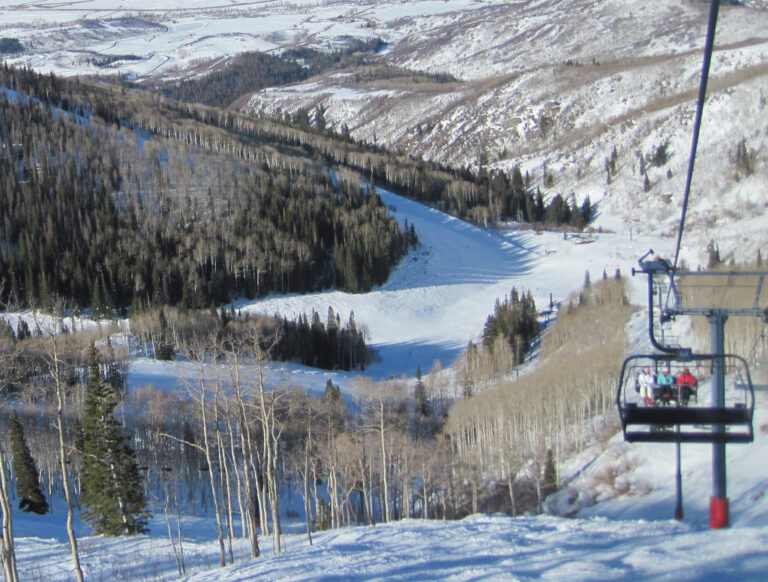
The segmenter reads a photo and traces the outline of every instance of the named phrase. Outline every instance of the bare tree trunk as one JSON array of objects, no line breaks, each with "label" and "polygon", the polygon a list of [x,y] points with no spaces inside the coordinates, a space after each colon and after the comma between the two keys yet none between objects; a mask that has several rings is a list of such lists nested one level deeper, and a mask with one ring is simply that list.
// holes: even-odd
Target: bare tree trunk
[{"label": "bare tree trunk", "polygon": [[260,517],[261,511],[255,504],[260,504],[260,494],[257,480],[253,484],[252,477],[252,471],[255,466],[253,459],[253,448],[249,433],[244,432],[241,425],[241,442],[244,449],[244,456],[243,463],[244,467],[245,493],[247,501],[246,505],[248,513],[251,553],[251,557],[260,557],[260,550],[258,540],[258,531],[259,524],[256,523],[257,509]]},{"label": "bare tree trunk", "polygon": [[276,452],[271,454],[270,465],[267,481],[269,485],[270,506],[271,510],[273,527],[273,548],[276,555],[281,554],[281,533],[279,509],[279,501],[277,455]]},{"label": "bare tree trunk", "polygon": [[331,528],[339,528],[339,509],[338,494],[337,471],[335,459],[335,453],[332,453],[332,459],[328,467],[328,490],[330,502],[331,520]]},{"label": "bare tree trunk", "polygon": [[422,472],[423,494],[423,519],[429,519],[429,514],[428,501],[429,497],[428,480],[427,476],[428,472],[426,467],[426,463],[422,463]]},{"label": "bare tree trunk", "polygon": [[220,404],[221,384],[216,363],[219,352],[219,347],[215,345],[214,349],[213,362],[216,372],[215,392],[213,405],[214,415],[214,432],[216,444],[216,451],[219,464],[219,478],[221,485],[222,502],[224,506],[223,510],[226,516],[227,524],[226,522],[227,545],[230,565],[234,562],[233,556],[232,541],[234,534],[232,518],[231,489],[229,475],[229,469],[227,461],[221,429],[220,410]]},{"label": "bare tree trunk", "polygon": [[220,478],[222,481],[222,500],[225,505],[227,524],[227,540],[229,559],[230,564],[234,563],[233,554],[232,542],[234,535],[233,518],[230,480],[229,471],[222,435],[218,427],[218,420],[217,423],[216,435],[217,439],[217,446],[220,469]]},{"label": "bare tree trunk", "polygon": [[[226,552],[224,540],[224,533],[222,523],[222,513],[214,470],[210,439],[208,432],[208,418],[206,398],[205,358],[206,350],[216,346],[212,341],[208,346],[201,342],[193,348],[191,356],[195,359],[199,369],[199,386],[193,386],[191,382],[187,384],[188,393],[200,406],[200,411],[203,436],[203,445],[183,441],[201,451],[204,456],[209,476],[209,482],[216,519],[218,539],[220,552],[220,566],[224,567],[226,563]],[[163,435],[176,440],[181,440],[171,435]]]},{"label": "bare tree trunk", "polygon": [[18,582],[18,577],[15,554],[12,513],[12,509],[8,494],[8,484],[5,464],[5,460],[1,447],[0,450],[0,505],[2,509],[2,534],[0,550],[0,556],[2,559],[4,578],[6,582]]},{"label": "bare tree trunk", "polygon": [[263,464],[261,456],[258,460],[258,464],[259,470],[256,487],[259,513],[260,515],[260,523],[263,535],[267,536],[271,536],[271,529],[269,523],[269,515],[267,507],[267,497],[268,499],[267,486],[264,477],[264,473],[262,470]]},{"label": "bare tree trunk", "polygon": [[401,519],[406,519],[411,517],[410,489],[409,486],[409,466],[407,453],[404,454],[404,468],[402,482],[403,490],[402,515]]},{"label": "bare tree trunk", "polygon": [[277,427],[277,421],[275,417],[275,401],[277,397],[274,390],[270,394],[270,403],[267,402],[264,378],[264,366],[265,354],[269,351],[262,348],[258,337],[253,337],[253,352],[258,368],[258,406],[264,441],[263,447],[264,455],[262,467],[266,470],[264,475],[269,499],[272,522],[273,548],[276,555],[281,554],[281,534],[279,508],[278,462],[279,445],[282,429]]},{"label": "bare tree trunk", "polygon": [[388,473],[385,437],[384,403],[380,400],[380,435],[381,453],[382,457],[381,461],[382,465],[382,478],[383,500],[384,505],[383,510],[383,521],[386,523],[390,521],[390,510],[387,473]]},{"label": "bare tree trunk", "polygon": [[309,458],[310,454],[312,437],[311,420],[308,426],[308,432],[307,439],[305,444],[304,459],[303,484],[303,491],[306,529],[310,546],[313,545],[311,530],[311,505],[309,501],[309,488],[310,462]]},{"label": "bare tree trunk", "polygon": [[373,510],[370,500],[370,483],[367,471],[368,465],[366,453],[366,439],[362,437],[362,457],[360,463],[360,476],[364,508],[366,525],[373,525],[374,521],[372,516]]},{"label": "bare tree trunk", "polygon": [[512,516],[516,517],[517,513],[516,512],[516,507],[514,489],[514,479],[511,471],[508,472],[507,481],[510,499],[511,505]]},{"label": "bare tree trunk", "polygon": [[[169,539],[177,566],[179,576],[183,576],[185,573],[185,567],[183,559],[183,551],[181,548],[181,534],[179,537],[179,549],[177,546],[172,530],[169,514],[169,508],[170,492],[167,488],[164,492],[165,497],[164,504],[164,513],[167,526]],[[180,534],[180,523],[176,522],[179,529],[179,534]]]},{"label": "bare tree trunk", "polygon": [[130,534],[127,517],[122,496],[120,493],[120,483],[117,476],[116,467],[114,460],[110,460],[109,465],[111,475],[117,494],[118,509],[119,509],[126,535]]},{"label": "bare tree trunk", "polygon": [[66,450],[64,438],[64,426],[63,413],[65,393],[61,375],[61,361],[59,356],[55,330],[49,330],[51,350],[49,355],[52,359],[52,366],[51,370],[56,388],[57,400],[57,417],[56,421],[59,445],[59,456],[63,490],[67,507],[67,515],[66,526],[72,555],[74,571],[78,582],[83,582],[84,578],[80,563],[77,541],[74,530],[73,504],[68,475]]},{"label": "bare tree trunk", "polygon": [[236,450],[235,446],[234,429],[231,420],[228,415],[227,419],[230,454],[232,464],[232,469],[234,472],[236,491],[236,496],[239,512],[242,517],[241,522],[241,537],[244,539],[248,537],[247,512],[243,503],[242,492],[242,486],[240,474],[238,467]]},{"label": "bare tree trunk", "polygon": [[311,470],[312,474],[312,488],[311,490],[314,503],[314,510],[315,516],[319,519],[321,515],[319,506],[320,498],[318,492],[317,484],[318,480],[317,469],[317,463],[313,461]]},{"label": "bare tree trunk", "polygon": [[369,461],[368,466],[368,486],[369,498],[370,516],[371,520],[370,525],[376,525],[375,510],[374,485],[373,468],[373,463]]},{"label": "bare tree trunk", "polygon": [[248,424],[243,395],[241,390],[239,354],[233,350],[230,354],[231,363],[229,367],[231,379],[235,392],[235,396],[237,403],[237,419],[243,458],[243,474],[245,490],[247,519],[247,527],[250,543],[251,557],[260,557],[256,516],[256,504],[260,502],[260,495],[257,482],[255,488],[251,477],[255,464],[253,458],[253,449],[250,428]]},{"label": "bare tree trunk", "polygon": [[200,403],[202,419],[203,439],[203,450],[208,470],[213,503],[216,517],[218,538],[220,549],[220,567],[226,566],[226,555],[222,522],[222,514],[214,472],[213,461],[208,433],[204,382],[206,381],[201,377],[201,391]]}]

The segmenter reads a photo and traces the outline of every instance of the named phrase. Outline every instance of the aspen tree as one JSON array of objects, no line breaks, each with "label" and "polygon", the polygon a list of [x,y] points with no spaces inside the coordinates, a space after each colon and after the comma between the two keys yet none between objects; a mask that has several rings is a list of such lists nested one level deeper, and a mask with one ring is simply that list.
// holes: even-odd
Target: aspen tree
[{"label": "aspen tree", "polygon": [[[2,563],[5,582],[18,582],[18,577],[15,552],[12,510],[6,467],[5,454],[0,446],[0,509],[2,513],[2,533],[0,537],[0,558]],[[2,362],[3,373],[13,375],[12,369],[15,355],[12,351],[3,349],[0,358]],[[3,401],[0,405],[0,411],[7,406],[7,402]],[[8,347],[13,346],[12,342]]]},{"label": "aspen tree", "polygon": [[5,456],[0,446],[0,508],[2,511],[2,535],[0,541],[0,558],[2,559],[4,578],[6,582],[19,582],[16,561],[14,542],[12,510],[9,495],[9,486],[6,471]]},{"label": "aspen tree", "polygon": [[258,420],[262,428],[262,454],[265,485],[267,490],[272,522],[273,550],[278,556],[281,552],[281,528],[279,508],[279,495],[278,476],[280,441],[285,425],[279,422],[276,416],[276,410],[284,397],[284,392],[275,388],[267,392],[264,374],[267,356],[278,340],[277,336],[264,337],[257,331],[252,331],[250,339],[251,354],[257,370],[256,385],[257,390],[255,407]]},{"label": "aspen tree", "polygon": [[255,470],[254,450],[250,427],[247,421],[246,404],[245,400],[247,393],[241,379],[241,356],[242,344],[236,342],[226,353],[231,384],[234,390],[237,424],[243,458],[243,474],[246,502],[247,530],[250,543],[251,557],[258,557],[260,553],[257,528],[256,504],[260,501],[260,492],[258,484],[254,485],[252,476]]},{"label": "aspen tree", "polygon": [[213,460],[214,454],[209,433],[209,421],[208,384],[209,380],[206,374],[206,369],[211,365],[215,365],[215,359],[210,350],[215,344],[215,337],[199,338],[190,343],[190,348],[186,355],[196,366],[198,375],[197,382],[182,379],[188,394],[197,404],[200,416],[202,435],[202,446],[167,434],[162,435],[175,440],[179,440],[203,452],[209,477],[209,482],[216,520],[219,549],[220,566],[224,567],[226,563],[226,554],[219,487],[217,486]]},{"label": "aspen tree", "polygon": [[[70,485],[67,465],[68,465],[69,456],[65,442],[64,411],[66,392],[64,378],[64,367],[65,363],[61,357],[59,342],[59,335],[62,325],[58,322],[45,324],[41,327],[47,346],[43,359],[48,370],[48,375],[52,378],[56,394],[56,428],[58,435],[58,448],[63,491],[67,508],[67,516],[66,525],[75,576],[78,582],[83,582],[84,578],[80,563],[77,541],[74,530],[74,503]],[[58,302],[54,304],[53,313],[61,315],[64,306]],[[69,447],[71,452],[73,447]]]}]

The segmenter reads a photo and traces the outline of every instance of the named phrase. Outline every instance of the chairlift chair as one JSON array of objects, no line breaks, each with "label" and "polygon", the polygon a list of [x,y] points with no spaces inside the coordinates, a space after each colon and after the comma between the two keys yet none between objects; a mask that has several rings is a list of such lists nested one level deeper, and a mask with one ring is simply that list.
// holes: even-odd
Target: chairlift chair
[{"label": "chairlift chair", "polygon": [[[617,404],[625,439],[629,442],[745,443],[753,441],[754,392],[748,367],[744,359],[737,355],[687,354],[683,356],[672,354],[650,354],[630,356],[623,362],[617,395]],[[638,376],[646,365],[654,375],[667,367],[676,379],[685,368],[690,368],[698,382],[695,397],[692,390],[691,399],[686,399],[683,391],[675,384],[668,391],[656,384],[652,402],[646,402],[637,391],[636,383]],[[727,380],[725,400],[721,406],[705,404],[701,392],[707,390],[715,357],[723,360]]]}]

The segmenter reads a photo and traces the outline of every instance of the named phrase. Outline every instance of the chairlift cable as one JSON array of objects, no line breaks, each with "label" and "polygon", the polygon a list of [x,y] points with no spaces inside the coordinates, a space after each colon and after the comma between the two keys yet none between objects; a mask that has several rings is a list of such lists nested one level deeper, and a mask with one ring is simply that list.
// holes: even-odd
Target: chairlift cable
[{"label": "chairlift cable", "polygon": [[678,234],[673,264],[673,275],[677,269],[678,261],[688,204],[701,123],[706,94],[707,83],[714,44],[715,32],[720,0],[711,0],[710,10],[705,49],[695,120],[685,188]]}]

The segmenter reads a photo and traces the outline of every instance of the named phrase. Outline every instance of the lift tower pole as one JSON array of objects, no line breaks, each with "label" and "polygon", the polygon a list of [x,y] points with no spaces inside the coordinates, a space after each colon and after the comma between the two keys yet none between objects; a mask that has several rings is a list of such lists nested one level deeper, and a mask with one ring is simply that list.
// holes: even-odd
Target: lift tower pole
[{"label": "lift tower pole", "polygon": [[[725,528],[729,526],[729,502],[727,496],[726,463],[725,443],[722,439],[722,433],[726,432],[723,424],[712,424],[713,437],[712,452],[713,490],[710,500],[710,529]],[[711,330],[712,361],[711,398],[713,408],[725,408],[725,363],[724,358],[725,350],[724,329],[728,316],[725,310],[714,310],[707,316]]]},{"label": "lift tower pole", "polygon": [[[754,391],[747,362],[743,357],[725,352],[725,323],[733,316],[757,317],[768,323],[768,271],[708,271],[682,272],[672,268],[669,262],[653,255],[650,251],[639,260],[641,271],[632,270],[633,275],[639,272],[648,276],[648,325],[651,344],[658,352],[650,354],[637,354],[624,359],[617,396],[619,412],[626,442],[708,443],[712,445],[712,471],[713,487],[710,499],[710,528],[715,529],[729,527],[729,501],[727,495],[726,458],[726,444],[753,442]],[[660,362],[684,365],[690,361],[699,365],[707,363],[711,370],[711,404],[690,406],[680,398],[677,406],[641,406],[635,397],[628,398],[627,385],[637,376],[641,363],[657,366]],[[711,354],[695,354],[692,349],[665,344],[663,338],[657,338],[655,333],[664,331],[662,325],[678,316],[696,316],[704,318],[710,323]],[[655,323],[654,290],[661,284],[653,282],[658,276],[666,279],[668,296],[665,304],[660,307],[660,326]],[[680,466],[678,462],[676,518],[682,517]],[[726,375],[728,379],[728,389],[726,393]]]}]

